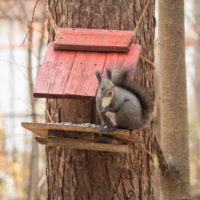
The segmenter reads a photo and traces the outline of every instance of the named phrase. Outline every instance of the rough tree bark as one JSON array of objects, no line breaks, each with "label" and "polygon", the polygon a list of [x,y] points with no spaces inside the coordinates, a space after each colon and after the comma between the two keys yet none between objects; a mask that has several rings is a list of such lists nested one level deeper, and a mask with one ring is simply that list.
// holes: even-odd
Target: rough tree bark
[{"label": "rough tree bark", "polygon": [[[198,37],[195,45],[194,64],[195,72],[194,83],[195,93],[196,107],[196,111],[198,127],[200,128],[200,102],[199,104],[200,98],[200,56],[199,58],[200,52],[200,37]],[[200,5],[198,1],[199,0],[194,0],[194,10],[195,26],[195,30],[197,35],[199,36],[200,34]],[[198,158],[200,155],[200,148],[199,150],[200,142],[200,137],[197,136],[196,147],[196,151]],[[198,161],[196,164],[196,177],[200,182],[200,164]]]},{"label": "rough tree bark", "polygon": [[[157,139],[160,145],[161,133],[161,124],[160,107],[160,90],[159,85],[160,87],[159,72],[158,62],[159,61],[155,60],[156,68],[154,73],[154,77],[155,93],[155,104],[154,121],[154,135]],[[155,200],[160,200],[160,170],[158,161],[154,162],[154,173],[153,178],[154,188],[154,192]],[[159,53],[155,51],[154,54]],[[156,58],[158,58],[157,56]],[[157,44],[156,45],[157,47]]]},{"label": "rough tree bark", "polygon": [[184,24],[184,0],[175,1],[173,0],[167,0],[163,1],[159,1],[159,34],[160,56],[160,65],[161,97],[161,145],[166,156],[170,158],[170,162],[176,167],[176,170],[168,170],[161,178],[161,199],[168,200],[178,199],[181,200],[186,200],[190,198],[189,191],[189,156],[188,133],[187,110],[186,77],[185,63]]},{"label": "rough tree bark", "polygon": [[[111,199],[115,200],[130,199],[144,199],[153,200],[153,190],[151,181],[151,177],[153,168],[153,164],[149,156],[144,153],[139,145],[132,145],[130,149],[130,154],[126,154],[65,149],[65,148],[46,147],[47,176],[48,190],[48,199],[55,200],[65,199],[96,200],[107,200]],[[95,0],[91,1],[81,0],[76,0],[72,1],[68,0],[48,0],[49,8],[56,22],[59,27],[71,27],[117,29],[133,29],[148,0],[118,0],[114,1],[110,0],[102,1]],[[70,99],[62,100],[58,100],[48,99],[46,110],[50,115],[54,122],[69,121],[76,123],[87,122],[95,123],[96,115],[94,102],[87,100],[74,100]],[[140,29],[136,37],[135,41],[143,45],[143,50],[142,55],[153,61],[154,57],[153,48],[154,50],[154,30],[155,26],[154,9],[155,2],[151,1],[148,9],[140,26]],[[151,65],[140,60],[138,74],[141,79],[141,83],[148,88],[153,88],[153,70]],[[144,138],[147,148],[152,152],[152,146],[151,142],[152,136],[152,126],[141,133]],[[49,40],[53,40],[55,35],[53,29],[49,26]]]}]

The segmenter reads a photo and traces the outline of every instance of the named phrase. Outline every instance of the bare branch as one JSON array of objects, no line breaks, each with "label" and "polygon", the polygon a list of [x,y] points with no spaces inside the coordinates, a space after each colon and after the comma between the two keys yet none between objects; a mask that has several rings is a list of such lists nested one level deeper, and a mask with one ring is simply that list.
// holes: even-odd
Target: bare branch
[{"label": "bare branch", "polygon": [[[29,25],[29,27],[27,33],[22,43],[24,43],[26,39],[30,33],[30,29],[32,29],[32,25],[34,20],[35,11],[38,3],[39,3],[40,0],[37,0],[34,6],[34,5],[33,12],[32,12],[32,18],[31,18],[31,21]],[[32,30],[31,30],[32,31]]]}]

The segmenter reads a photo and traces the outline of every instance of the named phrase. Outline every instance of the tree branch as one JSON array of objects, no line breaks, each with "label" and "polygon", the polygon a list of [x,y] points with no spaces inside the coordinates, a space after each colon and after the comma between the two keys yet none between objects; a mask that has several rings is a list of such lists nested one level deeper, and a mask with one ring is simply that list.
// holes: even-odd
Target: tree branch
[{"label": "tree branch", "polygon": [[170,176],[168,175],[176,177],[179,175],[179,172],[176,167],[170,160],[166,159],[166,158],[158,141],[156,136],[154,136],[154,147],[155,153],[157,157],[159,165],[159,167],[161,171],[163,176]]}]

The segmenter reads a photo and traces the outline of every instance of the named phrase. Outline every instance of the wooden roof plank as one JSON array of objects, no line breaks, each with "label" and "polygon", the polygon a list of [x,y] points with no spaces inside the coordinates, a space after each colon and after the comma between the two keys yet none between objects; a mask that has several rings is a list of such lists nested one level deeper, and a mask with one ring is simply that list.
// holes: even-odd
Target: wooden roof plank
[{"label": "wooden roof plank", "polygon": [[65,28],[59,28],[57,33],[55,42],[54,43],[54,49],[59,50],[77,50],[84,51],[82,50],[91,51],[96,51],[115,52],[128,52],[129,50],[130,45],[132,41],[132,31],[111,30],[93,29],[85,29]]},{"label": "wooden roof plank", "polygon": [[106,58],[105,68],[109,67],[113,69],[115,69],[119,67],[129,67],[133,69],[135,69],[139,60],[141,51],[141,46],[136,44],[132,44],[130,48],[130,51],[126,53],[108,53],[107,60]]},{"label": "wooden roof plank", "polygon": [[[48,84],[48,71],[49,71],[56,65],[57,61],[56,56],[55,58],[55,53],[51,44],[49,44],[47,48],[43,63],[39,71],[39,74],[36,81],[34,88],[34,96],[40,96],[40,94],[48,94],[48,89],[49,91]],[[53,59],[48,59],[51,58]],[[48,65],[49,64],[51,65]]]},{"label": "wooden roof plank", "polygon": [[141,50],[141,46],[136,44],[132,44],[130,48],[130,51],[126,53],[108,53],[103,72],[103,76],[106,76],[106,68],[116,69],[120,67],[127,67],[132,69],[135,70],[137,66],[138,61],[139,61]]},{"label": "wooden roof plank", "polygon": [[53,94],[63,94],[65,90],[71,71],[76,54],[76,52],[59,52],[58,57],[59,57],[58,60],[59,61],[55,67],[54,65],[54,69],[50,75],[49,79],[51,80],[49,89],[48,93]]},{"label": "wooden roof plank", "polygon": [[142,50],[140,45],[136,44],[132,44],[130,47],[130,48],[129,52],[125,53],[117,54],[119,55],[118,64],[121,65],[121,64],[126,67],[132,67],[130,68],[135,69],[137,66],[138,61],[139,61],[141,50]]},{"label": "wooden roof plank", "polygon": [[38,97],[42,96],[46,93],[46,96],[57,95],[63,95],[71,70],[73,63],[75,58],[76,52],[72,51],[55,51],[53,48],[52,43],[49,43],[47,50],[42,67],[41,67],[38,78],[35,85],[34,92],[34,96]]},{"label": "wooden roof plank", "polygon": [[96,70],[103,71],[104,66],[107,55],[107,53],[84,52],[83,52],[77,52],[76,58],[73,65],[69,79],[67,85],[65,92],[65,94],[70,95],[75,95],[92,97],[95,96],[98,85],[98,83],[95,76],[95,72]]}]

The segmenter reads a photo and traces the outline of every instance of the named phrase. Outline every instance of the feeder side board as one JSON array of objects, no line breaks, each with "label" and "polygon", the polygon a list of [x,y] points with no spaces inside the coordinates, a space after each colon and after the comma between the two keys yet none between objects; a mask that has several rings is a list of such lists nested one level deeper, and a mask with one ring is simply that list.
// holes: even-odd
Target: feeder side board
[{"label": "feeder side board", "polygon": [[128,145],[124,144],[125,145],[109,144],[104,144],[100,143],[88,142],[80,140],[70,139],[63,140],[63,139],[45,138],[37,138],[37,141],[43,144],[49,145],[52,146],[58,146],[65,147],[73,149],[83,149],[87,150],[104,151],[115,152],[128,153]]}]

